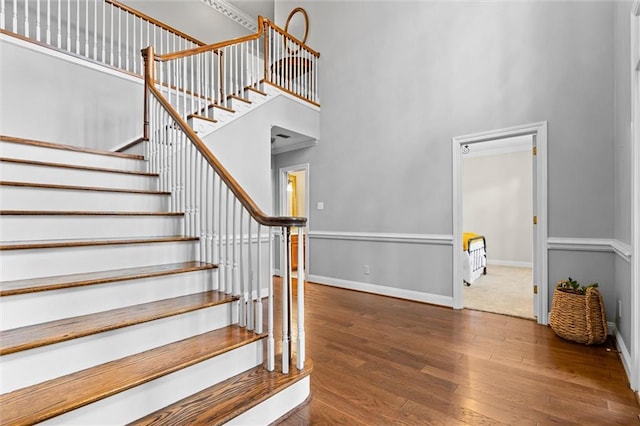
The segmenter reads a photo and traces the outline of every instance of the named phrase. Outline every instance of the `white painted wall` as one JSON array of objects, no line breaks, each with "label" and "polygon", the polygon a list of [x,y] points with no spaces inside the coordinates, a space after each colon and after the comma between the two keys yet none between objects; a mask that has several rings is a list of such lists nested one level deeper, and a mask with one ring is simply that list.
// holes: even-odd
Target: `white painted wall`
[{"label": "white painted wall", "polygon": [[109,149],[134,140],[142,135],[143,94],[143,80],[121,73],[116,73],[104,67],[96,65],[89,66],[85,61],[80,61],[69,55],[61,54],[0,34],[0,133],[7,135],[101,149]]},{"label": "white painted wall", "polygon": [[284,95],[278,96],[262,104],[239,119],[232,122],[204,138],[206,144],[243,188],[266,214],[274,214],[271,162],[271,127],[275,125],[295,131],[315,138],[319,138],[319,124],[320,114],[317,109]]},{"label": "white painted wall", "polygon": [[488,261],[499,264],[532,265],[532,158],[530,149],[523,151],[498,155],[471,157],[463,157],[463,178],[462,182],[463,200],[463,230],[480,234],[486,236]]}]

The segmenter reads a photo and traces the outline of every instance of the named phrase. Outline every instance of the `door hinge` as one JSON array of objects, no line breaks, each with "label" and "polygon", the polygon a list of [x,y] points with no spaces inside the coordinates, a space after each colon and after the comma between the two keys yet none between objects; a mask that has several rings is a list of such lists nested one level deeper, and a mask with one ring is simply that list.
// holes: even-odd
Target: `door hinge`
[{"label": "door hinge", "polygon": [[537,217],[538,216],[533,216],[533,224],[536,225],[537,225],[538,220]]},{"label": "door hinge", "polygon": [[533,292],[534,294],[538,294],[538,285],[534,285],[533,288]]},{"label": "door hinge", "polygon": [[537,146],[533,146],[532,150],[533,156],[536,156],[537,154]]}]

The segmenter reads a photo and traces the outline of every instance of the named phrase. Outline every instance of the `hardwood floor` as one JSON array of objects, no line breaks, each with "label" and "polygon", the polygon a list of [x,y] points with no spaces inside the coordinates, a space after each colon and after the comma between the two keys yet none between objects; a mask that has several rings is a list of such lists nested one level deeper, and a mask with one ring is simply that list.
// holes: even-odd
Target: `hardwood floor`
[{"label": "hardwood floor", "polygon": [[562,340],[548,327],[537,325],[534,321],[469,310],[457,310],[308,283],[305,290],[307,354],[315,363],[311,378],[312,399],[277,424],[285,425],[330,424],[368,425],[415,424],[442,425],[640,425],[640,409],[628,385],[623,367],[612,341],[597,347],[589,347]]}]

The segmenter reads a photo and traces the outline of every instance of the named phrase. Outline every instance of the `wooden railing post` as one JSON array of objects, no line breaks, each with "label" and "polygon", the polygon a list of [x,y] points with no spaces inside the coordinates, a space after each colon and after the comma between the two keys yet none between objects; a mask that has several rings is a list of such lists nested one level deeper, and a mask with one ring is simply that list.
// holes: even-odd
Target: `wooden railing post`
[{"label": "wooden railing post", "polygon": [[265,82],[270,81],[268,78],[268,64],[270,60],[269,55],[269,40],[270,34],[269,27],[267,22],[265,18],[260,17],[260,24],[263,28],[264,43],[263,44],[264,52],[263,56],[264,58],[263,75],[263,79]]},{"label": "wooden railing post", "polygon": [[141,51],[144,61],[144,79],[145,83],[144,88],[143,122],[143,140],[149,140],[149,128],[150,124],[149,117],[149,86],[154,84],[154,50],[152,46],[149,46]]}]

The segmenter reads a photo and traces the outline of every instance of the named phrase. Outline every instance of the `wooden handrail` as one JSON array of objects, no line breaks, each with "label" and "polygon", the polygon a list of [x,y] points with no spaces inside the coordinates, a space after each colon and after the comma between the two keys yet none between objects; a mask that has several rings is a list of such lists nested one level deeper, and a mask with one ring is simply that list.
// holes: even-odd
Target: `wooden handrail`
[{"label": "wooden handrail", "polygon": [[255,34],[252,34],[225,41],[184,50],[182,51],[160,55],[156,55],[154,59],[161,62],[177,59],[213,50],[218,50],[228,46],[254,40],[260,38],[263,32],[263,27],[260,23],[262,19],[267,19],[259,16],[258,21],[259,21],[258,30]]},{"label": "wooden handrail", "polygon": [[177,52],[160,55],[156,55],[154,59],[163,62],[181,58],[213,50],[219,50],[225,47],[257,39],[261,37],[264,30],[264,23],[282,34],[289,39],[297,43],[316,57],[320,57],[320,53],[311,48],[293,36],[289,34],[266,18],[259,16],[258,19],[258,31],[253,34],[229,40],[208,45],[204,45],[197,47]]},{"label": "wooden handrail", "polygon": [[104,0],[105,2],[130,13],[134,15],[181,37],[197,45],[202,46],[207,44],[174,28],[143,13],[120,2],[116,0]]},{"label": "wooden handrail", "polygon": [[320,58],[320,53],[313,49],[297,38],[286,32],[286,31],[267,19],[265,17],[264,22],[272,28],[283,35],[285,37],[294,42],[298,44],[303,48],[308,51],[316,57]]},{"label": "wooden handrail", "polygon": [[[146,64],[145,71],[145,94],[147,90],[152,93],[157,100],[194,145],[242,204],[257,223],[266,226],[278,226],[282,227],[291,226],[301,227],[306,225],[307,217],[268,216],[264,213],[211,152],[187,123],[182,118],[179,114],[156,88],[153,84],[150,84],[153,80],[153,57],[153,47],[148,47],[143,50],[143,56]],[[145,123],[149,120],[145,117]]]}]

